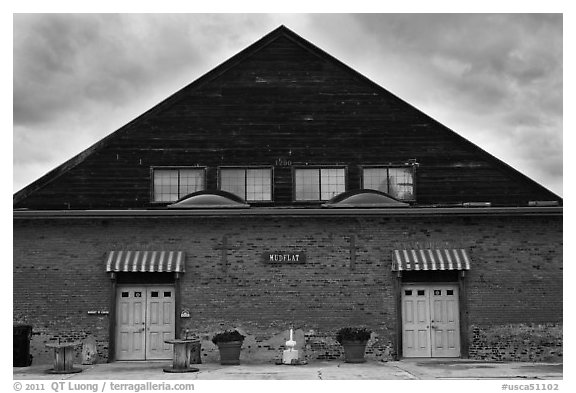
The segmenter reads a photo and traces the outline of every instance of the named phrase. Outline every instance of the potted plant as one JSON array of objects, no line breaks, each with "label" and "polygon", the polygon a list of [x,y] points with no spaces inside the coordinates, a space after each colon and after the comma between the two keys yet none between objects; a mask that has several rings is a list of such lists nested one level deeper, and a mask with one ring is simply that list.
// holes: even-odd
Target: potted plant
[{"label": "potted plant", "polygon": [[220,332],[214,335],[212,342],[218,346],[220,354],[220,363],[223,365],[239,365],[240,361],[239,358],[242,344],[245,337],[236,330],[225,330],[227,331]]},{"label": "potted plant", "polygon": [[364,357],[365,348],[371,335],[371,331],[365,328],[351,327],[346,327],[341,329],[337,332],[336,339],[344,348],[345,356],[345,362],[350,363],[362,363],[366,361]]}]

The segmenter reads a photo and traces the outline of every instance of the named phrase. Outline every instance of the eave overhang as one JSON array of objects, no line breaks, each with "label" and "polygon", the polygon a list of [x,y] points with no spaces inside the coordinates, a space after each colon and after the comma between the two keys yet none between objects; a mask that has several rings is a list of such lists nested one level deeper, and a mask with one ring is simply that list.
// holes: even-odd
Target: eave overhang
[{"label": "eave overhang", "polygon": [[371,209],[333,209],[311,208],[268,208],[181,210],[176,209],[156,210],[61,210],[13,210],[13,220],[40,219],[104,218],[136,218],[140,217],[157,218],[215,217],[259,217],[263,216],[270,217],[419,217],[442,216],[563,216],[563,207],[501,207],[479,208],[427,208],[409,207],[411,208]]}]

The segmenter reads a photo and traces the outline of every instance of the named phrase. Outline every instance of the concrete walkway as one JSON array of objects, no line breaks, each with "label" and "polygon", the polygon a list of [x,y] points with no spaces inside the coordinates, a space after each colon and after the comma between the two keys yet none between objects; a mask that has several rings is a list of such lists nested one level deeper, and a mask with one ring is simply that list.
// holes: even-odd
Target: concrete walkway
[{"label": "concrete walkway", "polygon": [[563,379],[563,364],[553,363],[487,362],[456,359],[447,360],[427,359],[425,360],[407,360],[387,362],[370,361],[360,364],[350,364],[339,361],[315,361],[306,365],[294,366],[243,362],[240,366],[224,366],[214,363],[194,365],[201,371],[192,373],[164,373],[162,368],[171,362],[118,362],[85,366],[74,365],[84,371],[80,373],[59,375],[45,373],[51,365],[34,365],[30,367],[13,367],[13,380],[188,380],[417,380],[460,379]]}]

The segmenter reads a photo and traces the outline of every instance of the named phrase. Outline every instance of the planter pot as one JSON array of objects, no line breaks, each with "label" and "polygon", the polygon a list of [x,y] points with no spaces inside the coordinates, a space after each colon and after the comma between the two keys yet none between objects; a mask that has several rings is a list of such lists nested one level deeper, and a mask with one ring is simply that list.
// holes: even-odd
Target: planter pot
[{"label": "planter pot", "polygon": [[219,349],[220,355],[220,361],[221,365],[240,365],[240,360],[239,360],[241,348],[243,341],[233,341],[231,342],[221,342],[217,344]]},{"label": "planter pot", "polygon": [[344,347],[345,355],[345,363],[361,363],[366,362],[364,357],[366,345],[367,345],[367,341],[343,341],[342,346]]}]

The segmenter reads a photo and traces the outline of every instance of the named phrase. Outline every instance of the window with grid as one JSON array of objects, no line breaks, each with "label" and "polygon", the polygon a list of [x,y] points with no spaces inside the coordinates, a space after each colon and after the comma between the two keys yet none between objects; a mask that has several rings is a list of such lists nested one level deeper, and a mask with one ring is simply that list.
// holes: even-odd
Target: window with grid
[{"label": "window with grid", "polygon": [[272,170],[269,168],[222,168],[220,171],[220,188],[221,190],[233,193],[248,201],[272,201]]},{"label": "window with grid", "polygon": [[376,167],[374,168],[363,168],[363,188],[378,190],[386,193],[400,200],[414,200],[414,194],[413,167]]},{"label": "window with grid", "polygon": [[153,168],[153,202],[173,202],[187,195],[204,189],[205,173],[204,169],[200,168]]},{"label": "window with grid", "polygon": [[295,169],[295,199],[298,201],[307,201],[328,200],[337,195],[345,191],[345,168],[319,168],[307,169]]}]

